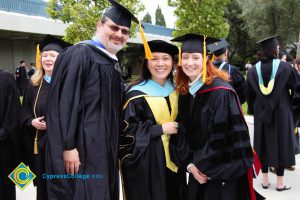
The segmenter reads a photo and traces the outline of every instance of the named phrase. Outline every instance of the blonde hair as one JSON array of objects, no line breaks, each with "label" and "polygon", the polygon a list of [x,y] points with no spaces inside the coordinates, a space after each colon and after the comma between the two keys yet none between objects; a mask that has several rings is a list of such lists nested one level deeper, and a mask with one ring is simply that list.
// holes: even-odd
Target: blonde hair
[{"label": "blonde hair", "polygon": [[41,82],[45,73],[45,72],[42,65],[41,61],[41,57],[40,56],[39,63],[40,61],[40,66],[35,72],[31,78],[31,81],[33,86],[37,86],[40,85]]}]

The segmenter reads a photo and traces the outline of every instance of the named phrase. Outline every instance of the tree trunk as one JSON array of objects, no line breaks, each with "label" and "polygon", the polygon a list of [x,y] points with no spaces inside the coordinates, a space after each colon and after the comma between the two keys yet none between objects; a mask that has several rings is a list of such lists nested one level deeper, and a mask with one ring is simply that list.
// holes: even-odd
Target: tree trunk
[{"label": "tree trunk", "polygon": [[299,31],[299,35],[297,47],[297,52],[296,57],[300,57],[300,33]]}]

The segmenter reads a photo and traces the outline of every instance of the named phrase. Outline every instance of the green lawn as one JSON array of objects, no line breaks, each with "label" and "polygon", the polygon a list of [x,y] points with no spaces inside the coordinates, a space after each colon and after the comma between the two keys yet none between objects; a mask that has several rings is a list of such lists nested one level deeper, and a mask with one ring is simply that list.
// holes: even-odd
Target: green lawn
[{"label": "green lawn", "polygon": [[242,106],[242,108],[244,115],[247,115],[247,103],[244,103]]}]

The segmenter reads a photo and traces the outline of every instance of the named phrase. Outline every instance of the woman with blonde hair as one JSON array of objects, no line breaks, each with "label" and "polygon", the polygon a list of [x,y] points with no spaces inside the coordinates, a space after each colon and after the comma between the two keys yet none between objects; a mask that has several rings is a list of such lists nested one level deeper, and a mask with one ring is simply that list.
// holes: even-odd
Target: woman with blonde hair
[{"label": "woman with blonde hair", "polygon": [[252,186],[252,171],[253,155],[247,126],[240,108],[238,96],[228,82],[228,75],[214,67],[211,62],[207,59],[206,52],[206,43],[218,42],[217,39],[207,37],[203,35],[193,34],[188,34],[174,39],[172,41],[183,43],[181,49],[181,62],[177,68],[176,82],[177,86],[177,91],[180,93],[178,105],[178,118],[179,126],[178,135],[171,135],[171,147],[174,151],[171,157],[176,164],[187,169],[190,174],[187,191],[187,200],[193,200],[199,199],[206,200],[241,200],[239,199],[251,200],[255,199],[255,193]]},{"label": "woman with blonde hair", "polygon": [[47,200],[47,194],[46,179],[42,179],[42,174],[45,173],[45,157],[44,153],[45,147],[45,138],[47,127],[45,119],[46,112],[48,91],[55,62],[58,55],[64,48],[71,45],[50,35],[47,35],[38,47],[41,53],[39,62],[40,66],[31,78],[31,82],[26,90],[23,101],[21,113],[21,125],[23,126],[25,141],[24,139],[25,147],[25,162],[35,174],[36,178],[34,181],[35,186],[37,186],[37,200]]}]

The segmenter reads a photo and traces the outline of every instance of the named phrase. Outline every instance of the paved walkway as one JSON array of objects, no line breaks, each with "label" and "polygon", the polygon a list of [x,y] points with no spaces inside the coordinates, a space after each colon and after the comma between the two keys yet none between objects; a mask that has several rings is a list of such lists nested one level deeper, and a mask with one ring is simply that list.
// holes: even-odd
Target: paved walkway
[{"label": "paved walkway", "polygon": [[[269,189],[263,189],[261,186],[262,179],[261,176],[261,172],[258,178],[254,180],[254,186],[257,191],[261,194],[266,197],[266,200],[299,200],[300,198],[300,155],[296,155],[296,163],[297,163],[295,171],[289,171],[285,170],[285,180],[286,184],[290,185],[292,188],[291,190],[281,192],[277,192],[275,188],[276,186],[276,175],[270,173],[269,176],[270,181],[271,185],[270,185]],[[36,191],[32,184],[31,184],[23,191],[19,190],[19,188],[16,188],[17,192],[17,200],[35,200],[36,192]],[[253,119],[252,117],[246,116],[246,120],[248,124],[250,133],[251,139],[253,138]]]}]

